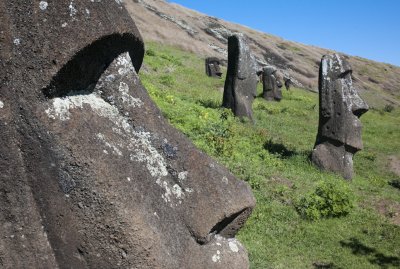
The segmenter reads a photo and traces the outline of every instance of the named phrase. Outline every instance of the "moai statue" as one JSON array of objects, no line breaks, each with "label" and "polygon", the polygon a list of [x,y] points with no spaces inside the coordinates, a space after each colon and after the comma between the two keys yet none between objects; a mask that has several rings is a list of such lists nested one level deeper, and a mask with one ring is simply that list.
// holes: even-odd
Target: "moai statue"
[{"label": "moai statue", "polygon": [[369,110],[368,105],[362,100],[357,91],[353,86],[351,77],[352,71],[350,64],[338,54],[323,56],[321,61],[319,75],[319,122],[318,133],[312,155],[312,160],[319,168],[341,174],[346,179],[351,179],[353,174],[353,155],[363,148],[361,135],[362,125],[359,118],[363,114]]},{"label": "moai statue", "polygon": [[243,34],[234,34],[228,38],[228,68],[225,82],[222,106],[231,109],[236,117],[246,117],[253,121],[252,104],[256,96],[256,90],[258,77],[257,76],[257,64],[254,57],[251,53],[248,45],[247,40]]},{"label": "moai statue", "polygon": [[144,55],[144,44],[138,29],[120,1],[59,0],[55,1],[42,1],[0,0],[0,232],[0,268],[164,268],[168,269],[183,268],[231,268],[240,269],[249,267],[247,252],[235,236],[250,214],[256,202],[247,183],[235,178],[228,170],[200,151],[183,135],[164,119],[161,112],[151,100],[138,75]]},{"label": "moai statue", "polygon": [[280,101],[282,98],[282,94],[281,90],[282,84],[280,78],[280,76],[276,68],[271,66],[267,66],[263,68],[262,78],[263,84],[263,98],[269,101]]},{"label": "moai statue", "polygon": [[292,82],[290,78],[286,77],[284,80],[284,84],[286,89],[287,90],[289,91],[292,84]]},{"label": "moai statue", "polygon": [[221,78],[222,74],[220,66],[220,60],[217,58],[213,57],[209,57],[205,59],[205,68],[207,76],[212,77],[216,77]]}]

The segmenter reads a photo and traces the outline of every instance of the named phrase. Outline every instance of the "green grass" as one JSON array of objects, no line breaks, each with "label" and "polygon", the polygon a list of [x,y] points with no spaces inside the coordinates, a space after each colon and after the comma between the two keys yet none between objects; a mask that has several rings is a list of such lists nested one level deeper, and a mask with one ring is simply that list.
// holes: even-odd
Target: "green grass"
[{"label": "green grass", "polygon": [[[220,108],[224,79],[209,78],[205,75],[203,59],[193,54],[155,43],[146,43],[147,51],[140,77],[151,96],[170,123],[189,137],[196,146],[229,168],[232,173],[251,184],[258,205],[238,236],[248,250],[252,268],[395,268],[400,266],[400,227],[391,223],[390,217],[377,212],[377,203],[384,201],[389,207],[400,203],[400,191],[387,183],[398,178],[387,169],[387,156],[394,155],[400,157],[400,109],[396,108],[389,113],[382,110],[372,110],[361,117],[364,127],[363,138],[365,149],[354,156],[356,177],[350,182],[345,182],[355,202],[349,214],[339,218],[325,218],[314,221],[304,219],[297,212],[295,206],[300,199],[314,190],[321,181],[343,182],[339,176],[318,170],[310,163],[309,158],[316,136],[318,120],[318,96],[314,93],[295,88],[289,92],[284,91],[281,103],[267,102],[261,98],[256,99],[253,105],[256,124],[239,120],[228,110]],[[257,90],[261,93],[261,84]]]}]

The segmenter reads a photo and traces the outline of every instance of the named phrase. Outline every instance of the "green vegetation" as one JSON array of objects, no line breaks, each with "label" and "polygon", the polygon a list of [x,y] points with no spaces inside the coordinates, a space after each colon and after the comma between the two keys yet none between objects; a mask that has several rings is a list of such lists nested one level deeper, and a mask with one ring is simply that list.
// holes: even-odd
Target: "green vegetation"
[{"label": "green vegetation", "polygon": [[226,166],[237,176],[250,184],[257,199],[257,207],[238,236],[248,250],[252,268],[398,268],[400,264],[400,227],[394,224],[396,214],[400,214],[400,191],[398,187],[399,177],[390,172],[387,165],[388,157],[392,155],[400,157],[400,109],[372,110],[362,116],[364,150],[356,154],[354,159],[356,176],[350,183],[333,174],[319,171],[310,163],[309,158],[316,136],[318,120],[318,99],[316,94],[298,89],[283,92],[283,100],[279,103],[265,101],[261,98],[256,99],[253,105],[256,124],[239,120],[228,110],[220,108],[224,80],[206,77],[204,69],[204,60],[198,56],[170,47],[148,42],[144,65],[140,75],[142,82],[169,122],[188,136],[196,146]]}]

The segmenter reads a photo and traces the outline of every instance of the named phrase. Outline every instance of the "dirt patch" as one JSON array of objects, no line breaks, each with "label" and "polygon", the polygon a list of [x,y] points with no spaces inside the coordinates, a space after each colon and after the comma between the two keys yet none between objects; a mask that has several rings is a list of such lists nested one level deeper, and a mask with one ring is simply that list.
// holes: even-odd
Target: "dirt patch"
[{"label": "dirt patch", "polygon": [[393,156],[389,156],[388,161],[389,165],[389,169],[398,176],[400,176],[400,158],[396,156],[392,155]]},{"label": "dirt patch", "polygon": [[386,217],[394,224],[400,226],[400,203],[393,201],[385,199],[378,201],[378,202],[375,206],[378,212],[382,215]]}]

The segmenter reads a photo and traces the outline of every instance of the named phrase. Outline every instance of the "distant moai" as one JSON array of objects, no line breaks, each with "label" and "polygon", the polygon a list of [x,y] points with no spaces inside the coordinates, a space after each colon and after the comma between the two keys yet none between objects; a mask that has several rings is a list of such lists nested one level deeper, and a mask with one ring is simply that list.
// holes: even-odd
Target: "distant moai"
[{"label": "distant moai", "polygon": [[282,84],[280,80],[280,77],[278,73],[276,68],[271,66],[267,66],[263,68],[262,78],[263,86],[263,98],[269,101],[280,101],[282,98],[282,94],[281,90]]},{"label": "distant moai", "polygon": [[222,74],[221,70],[220,65],[221,64],[219,59],[215,57],[209,57],[205,59],[205,69],[207,76],[212,77],[216,77],[221,78]]},{"label": "distant moai", "polygon": [[290,90],[290,88],[292,84],[292,82],[290,78],[286,77],[284,80],[284,83],[286,90]]},{"label": "distant moai", "polygon": [[254,57],[250,52],[247,40],[243,34],[234,34],[228,38],[228,66],[224,89],[223,100],[222,106],[231,109],[236,117],[246,117],[253,121],[252,104],[256,96],[257,79],[257,64]]},{"label": "distant moai", "polygon": [[368,111],[369,107],[361,98],[358,94],[357,90],[353,87],[351,75],[352,71],[350,64],[338,54],[323,56],[320,64],[319,75],[319,123],[318,132],[315,145],[312,154],[312,160],[315,165],[324,170],[335,172],[341,175],[346,179],[351,179],[353,175],[353,155],[363,148],[361,135],[362,129],[362,125],[359,119],[361,115]]}]

